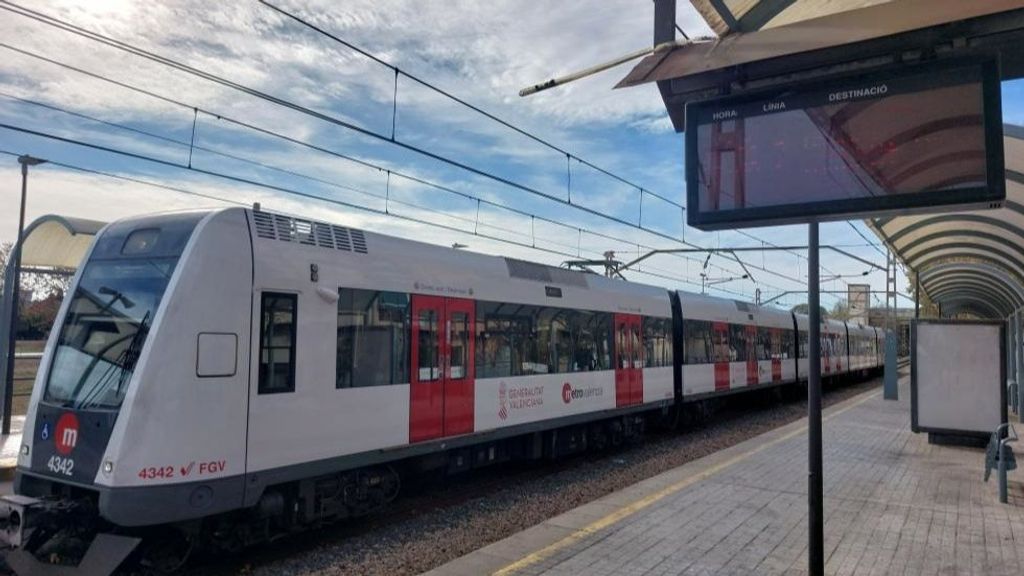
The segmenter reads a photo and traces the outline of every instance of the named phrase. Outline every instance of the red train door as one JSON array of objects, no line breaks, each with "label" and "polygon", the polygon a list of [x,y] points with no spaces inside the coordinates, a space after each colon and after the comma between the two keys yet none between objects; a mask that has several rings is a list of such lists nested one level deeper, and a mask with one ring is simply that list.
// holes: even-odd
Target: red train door
[{"label": "red train door", "polygon": [[474,409],[474,301],[430,296],[412,295],[412,318],[410,400],[410,441],[414,442],[472,432]]},{"label": "red train door", "polygon": [[782,357],[781,359],[782,348],[781,344],[782,340],[782,331],[778,328],[772,328],[769,333],[770,343],[770,350],[772,377],[772,382],[780,382],[782,379]]},{"label": "red train door", "polygon": [[615,332],[615,363],[616,407],[627,406],[642,402],[643,393],[642,382],[642,344],[640,332],[640,315],[615,314],[614,318]]},{"label": "red train door", "polygon": [[715,391],[722,391],[730,389],[730,364],[731,358],[729,340],[729,327],[727,323],[721,322],[713,322],[712,358],[714,365],[714,387]]},{"label": "red train door", "polygon": [[746,356],[746,381],[747,385],[755,385],[759,383],[758,342],[758,334],[756,326],[745,326],[746,342],[745,348]]},{"label": "red train door", "polygon": [[632,316],[630,321],[631,335],[630,341],[632,349],[632,368],[630,371],[630,400],[632,405],[638,405],[643,403],[643,378],[644,356],[644,348],[642,336],[642,320],[640,316]]},{"label": "red train door", "polygon": [[446,328],[447,366],[445,382],[444,417],[444,435],[449,436],[473,432],[474,427],[475,335],[475,308],[473,300],[448,298],[446,302]]},{"label": "red train door", "polygon": [[825,326],[822,326],[820,334],[821,334],[821,342],[820,347],[823,367],[821,372],[824,374],[830,374],[832,369],[831,354],[831,338]]}]

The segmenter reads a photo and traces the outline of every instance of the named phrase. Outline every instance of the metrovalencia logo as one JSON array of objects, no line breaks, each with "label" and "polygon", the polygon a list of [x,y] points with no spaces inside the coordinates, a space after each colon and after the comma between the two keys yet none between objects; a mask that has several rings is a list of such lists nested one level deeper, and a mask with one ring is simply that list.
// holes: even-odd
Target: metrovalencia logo
[{"label": "metrovalencia logo", "polygon": [[603,389],[599,386],[592,386],[583,388],[579,387],[574,388],[569,382],[564,382],[562,389],[562,399],[565,404],[568,404],[575,400],[599,397],[603,395]]},{"label": "metrovalencia logo", "polygon": [[73,451],[77,444],[79,435],[79,422],[76,416],[72,413],[65,413],[58,419],[55,431],[55,448],[58,454],[65,456],[69,455]]}]

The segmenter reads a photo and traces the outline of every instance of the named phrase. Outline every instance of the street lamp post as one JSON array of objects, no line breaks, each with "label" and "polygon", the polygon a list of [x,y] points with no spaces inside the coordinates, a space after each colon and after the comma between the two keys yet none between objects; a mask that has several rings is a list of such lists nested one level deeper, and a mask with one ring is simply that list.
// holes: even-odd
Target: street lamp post
[{"label": "street lamp post", "polygon": [[47,161],[27,155],[23,155],[17,158],[21,168],[22,180],[18,231],[16,243],[8,265],[13,267],[13,274],[9,276],[12,282],[10,293],[11,299],[9,306],[11,311],[8,338],[8,344],[6,368],[3,395],[2,435],[10,435],[13,392],[14,361],[18,315],[18,305],[20,298],[20,280],[21,258],[27,195],[27,187],[28,167],[39,165]]}]

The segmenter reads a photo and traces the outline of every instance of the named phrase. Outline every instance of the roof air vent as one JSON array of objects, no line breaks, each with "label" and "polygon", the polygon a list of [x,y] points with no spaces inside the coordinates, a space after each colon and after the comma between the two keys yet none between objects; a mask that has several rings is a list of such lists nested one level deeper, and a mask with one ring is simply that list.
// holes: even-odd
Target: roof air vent
[{"label": "roof air vent", "polygon": [[295,218],[278,214],[271,214],[264,211],[252,211],[257,237],[311,246],[367,254],[368,250],[364,231],[308,220]]}]

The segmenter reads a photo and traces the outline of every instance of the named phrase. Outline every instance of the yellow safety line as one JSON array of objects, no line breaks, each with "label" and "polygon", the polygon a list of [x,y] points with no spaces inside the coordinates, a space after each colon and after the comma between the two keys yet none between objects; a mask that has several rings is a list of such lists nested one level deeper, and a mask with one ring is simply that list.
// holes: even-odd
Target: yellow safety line
[{"label": "yellow safety line", "polygon": [[[701,472],[646,496],[607,515],[551,544],[524,557],[494,572],[492,576],[508,576],[514,572],[539,562],[549,557],[559,550],[579,541],[584,538],[624,519],[648,507],[673,493],[680,491],[770,447],[790,439],[807,431],[807,425],[805,424],[789,433],[711,467]],[[822,420],[827,421],[878,396],[879,392],[875,392],[849,405],[833,412]]]}]

